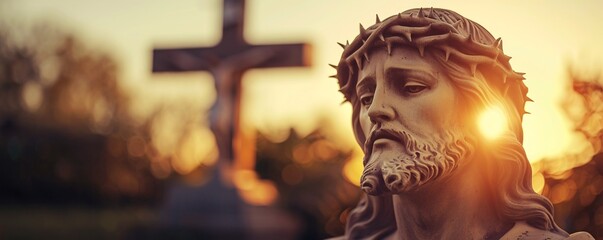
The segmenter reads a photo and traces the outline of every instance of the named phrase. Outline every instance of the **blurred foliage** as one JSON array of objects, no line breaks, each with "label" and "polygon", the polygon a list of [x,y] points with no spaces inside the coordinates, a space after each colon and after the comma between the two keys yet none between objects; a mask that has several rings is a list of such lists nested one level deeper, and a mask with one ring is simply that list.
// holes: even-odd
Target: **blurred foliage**
[{"label": "blurred foliage", "polygon": [[321,134],[321,128],[306,136],[299,136],[294,130],[290,130],[288,138],[281,142],[273,142],[264,136],[259,134],[257,145],[257,158],[256,169],[260,177],[275,182],[280,195],[280,201],[285,208],[301,217],[306,225],[301,239],[323,239],[330,236],[337,236],[343,234],[348,212],[356,205],[360,196],[360,190],[345,179],[342,172],[343,166],[351,156],[350,150],[341,149],[337,143]]},{"label": "blurred foliage", "polygon": [[[59,231],[54,236],[80,236],[71,227],[81,226],[80,232],[90,232],[113,239],[120,224],[148,224],[155,217],[149,210],[100,211],[80,210],[68,211],[45,208],[39,210],[22,206],[45,205],[62,205],[71,208],[75,205],[112,206],[156,204],[161,199],[166,179],[175,177],[173,172],[192,178],[212,167],[215,160],[215,145],[207,128],[202,126],[203,114],[191,114],[191,107],[182,104],[161,106],[143,122],[135,122],[130,115],[130,98],[119,84],[117,63],[109,55],[90,48],[73,36],[51,25],[23,26],[0,24],[0,206],[0,238],[11,236],[6,233],[28,233],[29,223],[48,228],[35,237],[48,236],[48,232]],[[301,239],[318,239],[342,234],[347,215],[359,199],[361,191],[344,178],[342,170],[351,153],[335,141],[324,136],[324,124],[308,136],[300,136],[293,129],[284,141],[275,142],[263,134],[258,135],[255,169],[260,177],[275,184],[279,195],[278,204],[299,217],[304,224]],[[569,231],[589,231],[595,238],[603,239],[603,99],[603,78],[599,75],[590,77],[570,71],[569,78],[571,85],[563,106],[576,128],[590,146],[581,153],[537,162],[533,165],[535,174],[543,180],[542,193],[554,202],[556,222]],[[576,166],[565,172],[555,171],[560,164]],[[6,226],[17,230],[6,231]]]},{"label": "blurred foliage", "polygon": [[88,48],[73,36],[46,23],[29,27],[0,25],[0,82],[1,86],[0,113],[4,121],[11,120],[42,127],[57,128],[67,131],[74,131],[100,133],[108,133],[117,131],[118,123],[128,122],[128,97],[118,86],[116,62],[106,54]]},{"label": "blurred foliage", "polygon": [[118,85],[116,62],[108,55],[91,49],[71,35],[52,25],[40,24],[31,26],[14,24],[0,24],[0,203],[102,204],[117,204],[131,202],[151,202],[158,197],[159,184],[146,169],[148,164],[142,157],[122,153],[129,147],[128,140],[141,134],[142,129],[134,126],[129,116],[129,97]]},{"label": "blurred foliage", "polygon": [[[575,125],[575,131],[584,137],[587,143],[585,149],[578,153],[559,157],[555,159],[546,159],[536,164],[535,169],[541,171],[545,179],[545,183],[542,194],[548,197],[553,203],[555,207],[555,219],[562,227],[570,232],[581,231],[586,231],[590,233],[597,239],[603,239],[603,189],[603,154],[602,150],[603,134],[603,78],[599,75],[590,76],[572,69],[568,71],[570,87],[567,91],[562,107]],[[555,171],[558,166],[572,164],[575,168],[562,172]]]},{"label": "blurred foliage", "polygon": [[[582,134],[587,141],[591,144],[595,153],[603,151],[603,77],[599,74],[589,76],[585,73],[581,74],[570,69],[569,72],[569,77],[574,95],[578,98],[567,98],[564,107],[568,116],[572,119],[575,124],[575,129],[578,133]],[[577,111],[575,108],[579,108]]]},{"label": "blurred foliage", "polygon": [[[166,104],[157,108],[148,118],[141,122],[134,121],[130,115],[130,100],[127,93],[119,85],[117,64],[110,55],[90,48],[75,37],[52,25],[23,26],[0,24],[0,205],[3,209],[0,224],[14,230],[0,229],[0,237],[52,236],[56,237],[91,236],[118,236],[124,225],[151,224],[156,218],[150,210],[122,210],[140,213],[147,217],[124,217],[118,210],[102,210],[107,208],[156,204],[161,200],[167,179],[181,178],[173,172],[183,175],[184,181],[212,167],[216,157],[212,135],[202,125],[204,114],[192,114],[189,106]],[[336,143],[322,136],[319,129],[304,138],[294,132],[283,142],[271,142],[263,135],[259,135],[256,168],[262,178],[274,182],[279,192],[279,204],[298,216],[305,226],[303,239],[316,239],[342,234],[347,212],[358,200],[359,190],[344,179],[341,170],[350,153],[337,147]],[[27,231],[37,223],[43,226],[36,231]],[[101,207],[79,209],[79,205]]]}]

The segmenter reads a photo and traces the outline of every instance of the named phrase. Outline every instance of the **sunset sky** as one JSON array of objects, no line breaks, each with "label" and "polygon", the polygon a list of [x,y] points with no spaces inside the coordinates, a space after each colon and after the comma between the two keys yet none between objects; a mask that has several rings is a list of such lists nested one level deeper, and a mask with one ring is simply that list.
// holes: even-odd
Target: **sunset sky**
[{"label": "sunset sky", "polygon": [[[421,7],[434,7],[451,9],[483,25],[496,37],[502,37],[505,53],[514,58],[510,61],[516,71],[525,72],[530,96],[536,102],[528,103],[527,110],[533,114],[524,117],[525,145],[528,156],[532,161],[582,149],[574,144],[579,140],[571,131],[571,127],[560,106],[564,90],[569,85],[565,82],[567,65],[571,63],[579,64],[581,70],[600,70],[603,65],[603,1],[595,0],[573,1],[519,1],[447,1],[381,0],[377,1],[357,0],[247,0],[245,35],[248,42],[257,44],[306,42],[312,45],[312,66],[308,68],[271,69],[248,71],[244,78],[243,119],[244,125],[257,127],[262,131],[276,135],[292,126],[302,133],[312,130],[320,119],[326,117],[331,119],[336,133],[346,145],[355,144],[350,125],[351,108],[340,104],[343,98],[337,91],[336,81],[327,77],[335,72],[326,64],[338,62],[342,49],[335,43],[353,39],[358,34],[358,22],[367,27],[373,24],[377,13],[382,19],[410,8]],[[193,102],[202,110],[209,109],[215,96],[210,76],[206,73],[166,74],[156,75],[151,73],[151,54],[154,47],[174,47],[211,46],[219,40],[221,32],[221,0],[182,0],[178,1],[124,0],[83,1],[79,0],[4,0],[0,5],[0,17],[25,22],[45,21],[62,25],[90,46],[112,54],[120,65],[120,75],[124,85],[134,96],[134,106],[138,116],[144,116],[162,102]]]}]

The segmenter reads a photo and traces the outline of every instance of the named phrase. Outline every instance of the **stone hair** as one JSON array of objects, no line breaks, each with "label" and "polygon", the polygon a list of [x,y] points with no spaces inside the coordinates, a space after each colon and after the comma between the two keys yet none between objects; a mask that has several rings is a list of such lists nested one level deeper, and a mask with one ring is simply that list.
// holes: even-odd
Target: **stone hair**
[{"label": "stone hair", "polygon": [[[421,56],[429,53],[443,67],[453,86],[459,92],[470,116],[486,106],[494,104],[500,105],[506,113],[509,126],[508,130],[497,142],[488,148],[489,161],[481,163],[489,172],[488,180],[492,194],[499,207],[497,211],[501,218],[511,221],[524,221],[537,228],[567,235],[567,233],[557,226],[552,217],[553,205],[544,197],[534,192],[531,185],[531,168],[522,145],[523,133],[521,125],[525,102],[530,100],[527,96],[527,88],[523,82],[523,74],[513,71],[509,62],[510,57],[503,53],[501,40],[495,38],[482,26],[452,11],[443,9],[411,9],[381,21],[377,18],[376,24],[366,29],[360,26],[360,33],[351,43],[341,44],[344,50],[338,65],[332,65],[338,72],[333,77],[338,79],[340,90],[353,107],[353,126],[358,143],[362,145],[366,139],[361,130],[359,120],[360,105],[355,92],[358,73],[366,61],[371,50],[381,47],[385,48],[391,54],[392,48],[405,46],[416,48]],[[352,239],[381,238],[395,232],[395,221],[391,196],[365,196],[358,205],[350,214],[346,229],[346,236]]]},{"label": "stone hair", "polygon": [[[524,106],[526,101],[531,101],[527,96],[527,88],[523,82],[524,74],[513,71],[509,62],[511,58],[503,53],[501,38],[496,39],[482,26],[450,10],[432,8],[428,10],[420,9],[411,9],[381,21],[377,15],[375,25],[365,29],[360,23],[360,33],[351,43],[339,44],[344,50],[338,65],[330,65],[338,71],[336,75],[330,76],[338,79],[340,89],[346,100],[355,105],[356,96],[355,89],[357,78],[357,74],[368,59],[369,52],[378,47],[385,47],[390,55],[392,48],[399,46],[409,46],[418,49],[419,53],[423,56],[427,50],[440,51],[446,62],[450,60],[461,63],[475,75],[478,70],[483,74],[488,74],[488,85],[513,101],[514,110],[521,116],[525,113]],[[517,136],[522,140],[523,133],[517,132]]]}]

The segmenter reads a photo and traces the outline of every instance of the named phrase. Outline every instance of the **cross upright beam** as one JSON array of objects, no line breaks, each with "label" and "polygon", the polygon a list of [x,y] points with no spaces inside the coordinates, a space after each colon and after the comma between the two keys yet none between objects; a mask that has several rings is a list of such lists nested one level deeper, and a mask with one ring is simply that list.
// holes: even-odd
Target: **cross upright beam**
[{"label": "cross upright beam", "polygon": [[215,135],[219,151],[219,160],[229,162],[235,160],[235,154],[233,142],[239,129],[239,122],[241,87],[241,78],[246,70],[254,68],[299,67],[309,66],[309,45],[302,43],[257,45],[249,44],[244,38],[244,0],[224,0],[222,38],[217,45],[210,47],[192,47],[173,49],[154,49],[152,68],[155,73],[165,72],[208,71],[213,75],[217,94],[217,98],[210,112],[210,127]]}]

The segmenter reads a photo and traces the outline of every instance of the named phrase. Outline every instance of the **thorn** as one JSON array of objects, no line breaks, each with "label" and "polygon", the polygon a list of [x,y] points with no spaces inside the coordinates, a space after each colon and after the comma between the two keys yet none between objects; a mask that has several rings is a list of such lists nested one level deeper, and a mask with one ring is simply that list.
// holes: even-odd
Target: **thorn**
[{"label": "thorn", "polygon": [[532,114],[530,112],[524,111],[524,114]]},{"label": "thorn", "polygon": [[344,49],[347,47],[345,46],[341,43],[338,42],[336,43]]},{"label": "thorn", "polygon": [[425,46],[421,45],[417,46],[421,57],[425,56],[424,55],[424,52]]},{"label": "thorn", "polygon": [[450,56],[450,50],[446,49],[445,52],[445,61],[447,62]]},{"label": "thorn", "polygon": [[363,54],[363,55],[367,62],[369,62],[368,52],[367,54],[366,50]]},{"label": "thorn", "polygon": [[380,23],[381,21],[379,18],[378,14],[376,14],[376,23]]},{"label": "thorn", "polygon": [[470,32],[467,37],[467,41],[470,42],[472,42],[473,41],[471,37],[472,36]]},{"label": "thorn", "polygon": [[435,15],[434,12],[435,12],[432,6],[430,9],[429,19],[430,18],[435,19]]},{"label": "thorn", "polygon": [[365,36],[365,31],[366,31],[364,27],[363,27],[361,23],[360,22],[359,27],[361,36]]},{"label": "thorn", "polygon": [[360,69],[362,69],[362,59],[356,55],[354,58],[355,61],[360,72]]},{"label": "thorn", "polygon": [[516,72],[517,75],[518,73],[520,80],[524,80],[527,78],[524,77],[525,73]]},{"label": "thorn", "polygon": [[497,47],[501,50],[503,50],[503,43],[502,38],[499,42]]},{"label": "thorn", "polygon": [[418,13],[418,17],[422,18],[425,17],[423,11],[423,10],[421,7]]},{"label": "thorn", "polygon": [[503,54],[500,56],[499,55],[500,62],[504,63],[505,62],[510,62],[508,61],[512,58],[510,56]]},{"label": "thorn", "polygon": [[387,50],[388,55],[391,56],[391,52],[392,52],[391,50],[392,46],[391,42],[386,42]]},{"label": "thorn", "polygon": [[[398,13],[397,18],[400,19],[402,18],[401,13]],[[411,12],[410,17],[413,17],[413,13],[412,14]]]},{"label": "thorn", "polygon": [[381,41],[385,41],[385,39],[383,35],[384,34],[379,34],[379,37]]},{"label": "thorn", "polygon": [[533,102],[534,102],[534,100],[528,97],[526,97],[526,101]]},{"label": "thorn", "polygon": [[329,78],[333,78],[337,79],[337,75],[333,75],[329,76]]},{"label": "thorn", "polygon": [[330,66],[335,69],[337,69],[337,66],[333,64],[327,64]]},{"label": "thorn", "polygon": [[403,34],[409,42],[412,42],[412,36],[410,32],[403,32]]},{"label": "thorn", "polygon": [[346,40],[346,47],[349,46],[349,40]]},{"label": "thorn", "polygon": [[495,40],[495,41],[492,45],[493,47],[497,47],[497,49],[500,45],[501,43],[501,39],[499,36],[499,38]]}]

